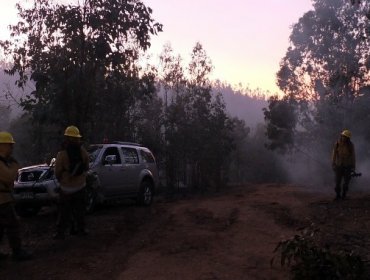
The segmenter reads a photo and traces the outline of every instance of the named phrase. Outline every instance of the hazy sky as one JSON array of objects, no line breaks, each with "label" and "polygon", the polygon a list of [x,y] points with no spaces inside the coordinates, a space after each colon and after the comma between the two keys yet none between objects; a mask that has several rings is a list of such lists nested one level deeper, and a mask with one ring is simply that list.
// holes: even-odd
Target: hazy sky
[{"label": "hazy sky", "polygon": [[310,0],[190,0],[184,1],[162,0],[143,0],[147,5],[153,8],[153,17],[164,25],[164,30],[157,38],[153,39],[153,48],[160,50],[165,42],[170,42],[175,52],[180,53],[183,58],[188,57],[197,40],[202,44],[208,55],[212,60],[214,67],[214,77],[236,84],[240,82],[254,89],[258,87],[273,92],[278,91],[275,81],[275,75],[279,68],[279,62],[284,55],[289,43],[289,36],[291,32],[291,27],[306,12],[313,8]]},{"label": "hazy sky", "polygon": [[[153,18],[164,25],[163,32],[152,39],[152,47],[150,51],[155,56],[160,53],[165,43],[170,42],[176,54],[180,54],[185,61],[189,59],[191,51],[196,42],[200,42],[203,46],[215,67],[213,77],[231,83],[232,85],[240,83],[253,89],[258,87],[276,93],[278,89],[275,83],[275,75],[279,67],[279,62],[284,55],[289,43],[288,39],[291,32],[291,26],[306,12],[312,8],[311,0],[188,0],[184,1],[164,0],[142,0],[145,4],[153,9]],[[16,0],[2,0],[0,12],[0,37],[4,38],[7,33],[6,26],[17,21],[15,6]]]}]

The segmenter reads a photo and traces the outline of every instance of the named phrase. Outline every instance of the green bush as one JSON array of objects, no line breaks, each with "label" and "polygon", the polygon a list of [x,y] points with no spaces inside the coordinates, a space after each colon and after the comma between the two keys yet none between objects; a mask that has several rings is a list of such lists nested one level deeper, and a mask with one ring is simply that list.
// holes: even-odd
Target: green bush
[{"label": "green bush", "polygon": [[[360,257],[353,254],[353,252],[337,251],[333,251],[328,248],[323,248],[315,244],[315,235],[319,230],[313,230],[311,227],[303,230],[301,235],[296,235],[291,239],[280,241],[274,251],[274,253],[280,255],[281,266],[289,265],[294,280],[338,280],[358,280],[365,279],[364,272],[364,264]],[[274,257],[271,261],[271,265],[274,261]]]}]

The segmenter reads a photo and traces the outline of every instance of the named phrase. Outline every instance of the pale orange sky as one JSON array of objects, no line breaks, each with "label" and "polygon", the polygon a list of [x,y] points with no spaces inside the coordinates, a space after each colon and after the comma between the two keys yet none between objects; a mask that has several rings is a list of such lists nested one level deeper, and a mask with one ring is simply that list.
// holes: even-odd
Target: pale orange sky
[{"label": "pale orange sky", "polygon": [[310,0],[267,0],[263,1],[249,0],[191,0],[183,1],[161,0],[144,0],[144,2],[153,9],[153,17],[164,25],[164,31],[153,39],[153,52],[159,53],[166,42],[170,42],[175,52],[180,54],[184,58],[189,58],[191,50],[197,41],[201,43],[212,61],[215,68],[212,77],[227,81],[233,85],[241,83],[253,89],[258,88],[272,92],[279,92],[276,82],[276,73],[279,68],[279,64],[289,45],[289,36],[291,32],[291,27],[306,12],[313,8]]},{"label": "pale orange sky", "polygon": [[[153,9],[153,18],[164,25],[163,32],[152,38],[152,47],[149,51],[155,57],[160,53],[165,43],[170,42],[176,54],[180,54],[185,61],[190,57],[191,50],[198,41],[203,45],[215,68],[212,78],[228,82],[233,85],[240,83],[253,89],[258,88],[272,92],[279,92],[275,82],[280,60],[284,55],[289,43],[288,39],[291,31],[291,26],[306,12],[312,8],[311,0],[267,0],[263,1],[249,0],[188,0],[184,1],[164,0],[142,0],[145,4]],[[15,5],[15,0],[2,0],[0,14],[0,38],[4,38],[8,33],[6,26],[17,21]],[[30,0],[22,0],[22,2],[30,2]],[[65,3],[69,0],[61,0]]]}]

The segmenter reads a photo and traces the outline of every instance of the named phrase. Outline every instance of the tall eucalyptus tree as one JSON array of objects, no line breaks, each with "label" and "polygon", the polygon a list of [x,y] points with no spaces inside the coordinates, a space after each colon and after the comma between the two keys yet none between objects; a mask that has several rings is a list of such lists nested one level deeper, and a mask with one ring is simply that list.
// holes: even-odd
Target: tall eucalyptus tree
[{"label": "tall eucalyptus tree", "polygon": [[139,0],[88,0],[78,1],[78,4],[59,4],[49,0],[34,0],[31,6],[17,4],[20,19],[18,23],[10,27],[11,38],[0,42],[0,46],[8,59],[12,60],[12,67],[6,70],[8,74],[18,74],[17,86],[24,87],[31,79],[36,88],[22,100],[21,104],[31,115],[35,122],[53,124],[60,128],[72,123],[79,126],[89,138],[102,138],[104,134],[113,133],[111,137],[122,137],[130,128],[130,120],[134,110],[129,110],[137,99],[144,95],[152,94],[155,89],[152,85],[155,81],[150,77],[141,77],[137,62],[141,51],[145,51],[150,45],[150,38],[162,30],[162,25],[154,21],[151,15],[152,10]]},{"label": "tall eucalyptus tree", "polygon": [[[277,84],[284,94],[285,103],[288,99],[295,108],[297,122],[296,131],[307,140],[313,141],[333,139],[342,128],[357,129],[362,121],[354,110],[357,103],[363,101],[365,90],[369,85],[370,50],[368,13],[369,5],[368,1],[362,1],[353,5],[349,0],[313,0],[313,10],[306,12],[293,27],[290,37],[290,45],[280,64],[280,69],[277,74]],[[271,113],[266,116],[266,120],[271,123],[272,111],[266,110]],[[271,100],[269,104],[276,103],[276,100]]]}]

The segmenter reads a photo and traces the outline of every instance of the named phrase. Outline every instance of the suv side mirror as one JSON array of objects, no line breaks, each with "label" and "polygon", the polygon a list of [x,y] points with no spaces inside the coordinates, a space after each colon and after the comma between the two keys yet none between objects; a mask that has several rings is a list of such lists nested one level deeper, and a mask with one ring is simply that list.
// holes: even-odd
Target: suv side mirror
[{"label": "suv side mirror", "polygon": [[109,155],[105,156],[103,164],[109,164],[111,165],[117,162],[117,156],[115,155]]},{"label": "suv side mirror", "polygon": [[54,167],[55,166],[56,158],[52,158],[49,164],[50,167]]}]

